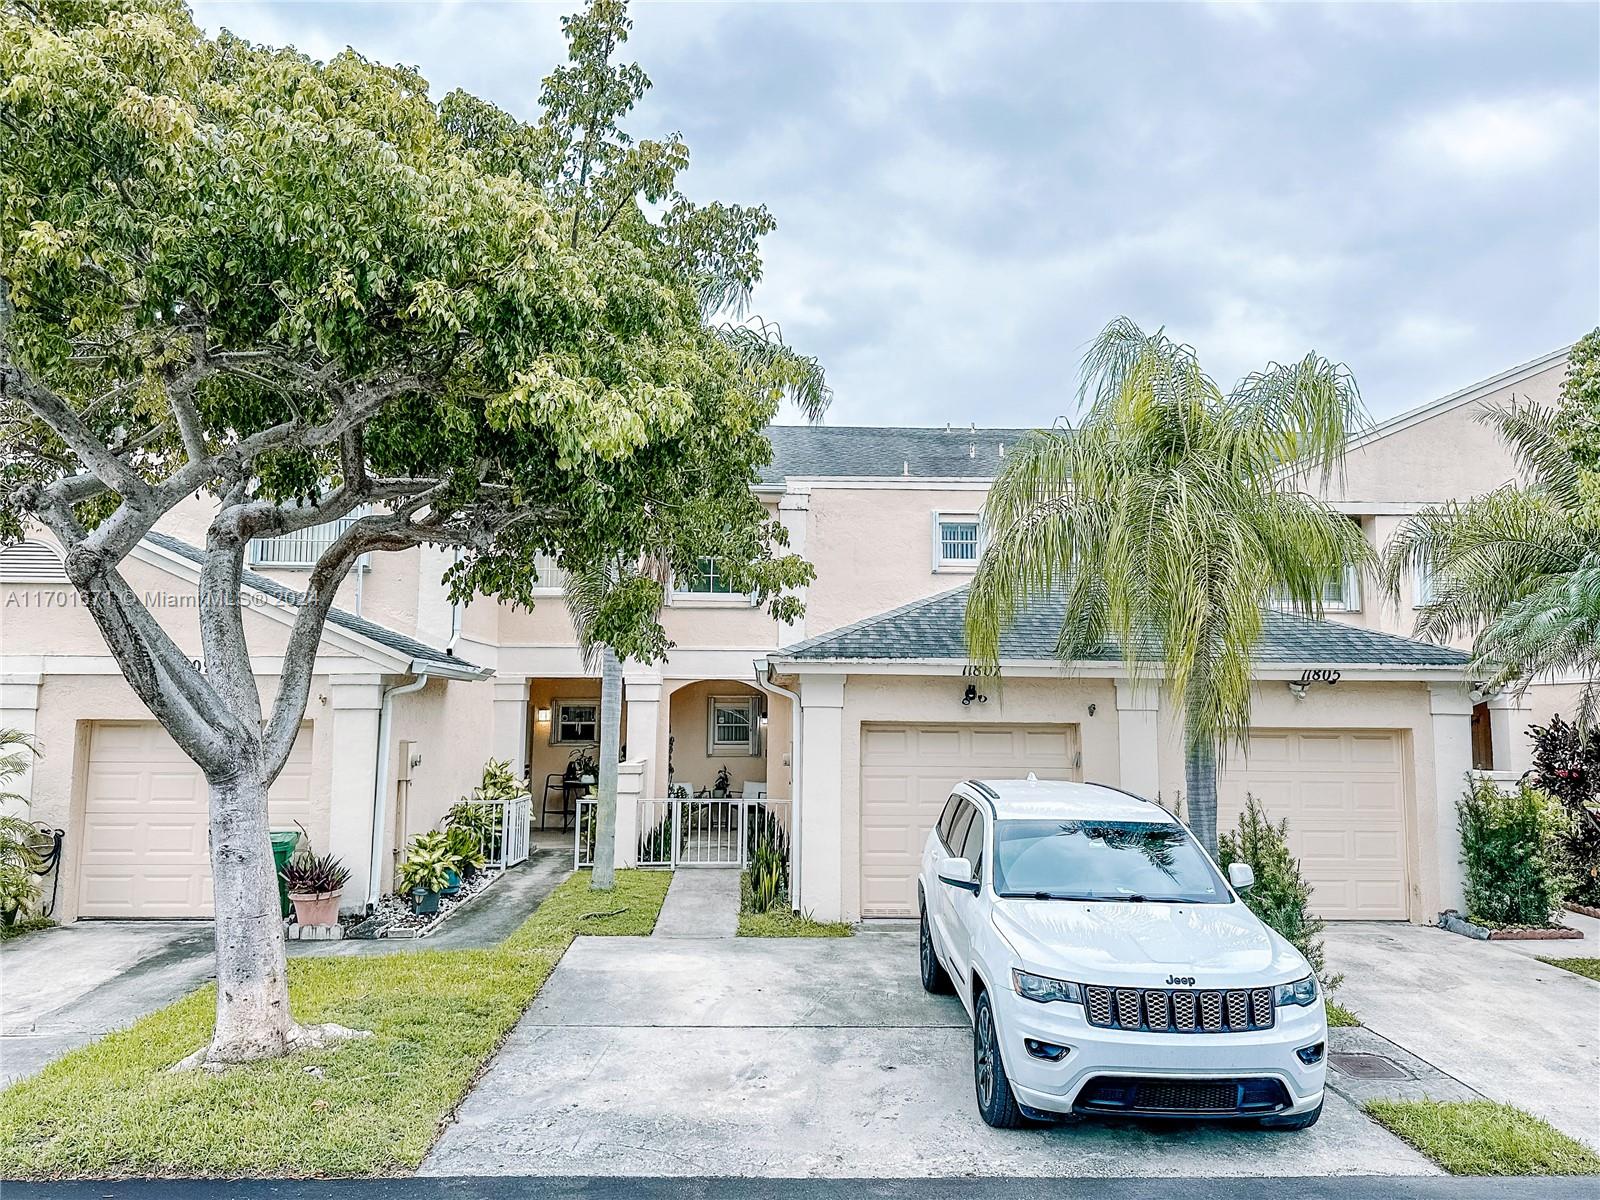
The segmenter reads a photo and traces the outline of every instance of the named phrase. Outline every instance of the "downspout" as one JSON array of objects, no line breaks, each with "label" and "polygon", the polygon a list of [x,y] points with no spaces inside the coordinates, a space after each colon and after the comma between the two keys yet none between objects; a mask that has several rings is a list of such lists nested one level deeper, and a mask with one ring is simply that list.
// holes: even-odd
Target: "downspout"
[{"label": "downspout", "polygon": [[802,829],[801,819],[803,723],[800,699],[797,693],[773,683],[768,676],[770,665],[765,659],[755,659],[754,663],[757,687],[764,692],[784,696],[790,703],[791,712],[792,774],[791,816],[792,825],[791,902],[795,911],[801,911],[800,872]]},{"label": "downspout", "polygon": [[372,810],[371,851],[367,897],[369,907],[376,905],[380,894],[382,857],[389,768],[389,740],[392,717],[392,702],[394,697],[419,691],[427,684],[429,677],[424,669],[408,683],[392,686],[383,692],[380,707],[380,720],[377,737],[374,796]]}]

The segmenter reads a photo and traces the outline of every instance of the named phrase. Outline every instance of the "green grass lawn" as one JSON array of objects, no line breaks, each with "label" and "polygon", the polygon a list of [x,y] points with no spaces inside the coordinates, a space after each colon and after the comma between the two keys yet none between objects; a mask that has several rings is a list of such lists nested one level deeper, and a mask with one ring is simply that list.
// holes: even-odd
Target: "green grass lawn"
[{"label": "green grass lawn", "polygon": [[1349,1027],[1361,1027],[1361,1021],[1351,1010],[1332,1000],[1325,1000],[1327,1024],[1330,1028]]},{"label": "green grass lawn", "polygon": [[415,1169],[486,1061],[523,1012],[576,934],[641,935],[652,931],[671,878],[669,872],[619,871],[614,892],[590,892],[587,871],[564,882],[499,946],[487,950],[403,952],[383,955],[293,959],[289,963],[291,1001],[300,1022],[337,1022],[377,1036],[213,1074],[201,1071],[170,1075],[166,1069],[209,1039],[215,994],[210,986],[54,1062],[41,1073],[0,1093],[0,1179],[123,1176],[386,1175]]},{"label": "green grass lawn", "polygon": [[1600,981],[1600,957],[1568,957],[1564,958],[1540,957],[1539,961],[1557,967],[1593,980]]},{"label": "green grass lawn", "polygon": [[1452,1174],[1491,1176],[1600,1174],[1600,1156],[1538,1118],[1509,1105],[1481,1100],[1452,1103],[1425,1101],[1371,1101],[1364,1107],[1372,1117]]}]

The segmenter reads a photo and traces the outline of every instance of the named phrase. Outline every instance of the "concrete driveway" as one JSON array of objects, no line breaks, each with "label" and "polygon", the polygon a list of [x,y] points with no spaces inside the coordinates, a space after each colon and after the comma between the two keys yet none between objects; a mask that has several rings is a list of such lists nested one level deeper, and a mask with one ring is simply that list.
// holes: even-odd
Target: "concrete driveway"
[{"label": "concrete driveway", "polygon": [[422,1166],[428,1175],[915,1176],[1098,1176],[1431,1174],[1433,1166],[1330,1092],[1321,1124],[1304,1133],[1272,1133],[1219,1126],[1091,1123],[1002,1133],[982,1125],[972,1097],[969,1026],[956,999],[927,997],[918,984],[915,929],[871,929],[845,940],[579,938]]},{"label": "concrete driveway", "polygon": [[1600,952],[1600,921],[1569,915],[1567,922],[1587,931],[1583,940],[1509,944],[1474,940],[1441,929],[1395,923],[1343,923],[1329,926],[1325,938],[1330,968],[1346,976],[1337,998],[1356,1013],[1368,1028],[1488,1098],[1510,1103],[1544,1118],[1564,1132],[1600,1150],[1600,984],[1536,960],[1529,948],[1547,957],[1593,956]]}]

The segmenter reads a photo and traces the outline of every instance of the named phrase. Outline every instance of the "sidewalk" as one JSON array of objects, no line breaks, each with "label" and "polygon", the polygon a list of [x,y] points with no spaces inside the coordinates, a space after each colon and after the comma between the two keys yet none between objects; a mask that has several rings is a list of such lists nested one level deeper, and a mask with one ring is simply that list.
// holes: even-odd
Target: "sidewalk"
[{"label": "sidewalk", "polygon": [[679,870],[675,872],[653,934],[656,938],[731,938],[737,934],[740,899],[740,870],[733,868],[696,868]]}]

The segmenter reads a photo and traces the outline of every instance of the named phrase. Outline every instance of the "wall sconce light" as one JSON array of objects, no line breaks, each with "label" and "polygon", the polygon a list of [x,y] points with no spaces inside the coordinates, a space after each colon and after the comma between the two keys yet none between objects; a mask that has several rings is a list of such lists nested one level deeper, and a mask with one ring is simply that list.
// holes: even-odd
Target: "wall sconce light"
[{"label": "wall sconce light", "polygon": [[1297,701],[1302,701],[1306,699],[1308,688],[1308,683],[1301,681],[1291,681],[1287,685],[1290,692]]},{"label": "wall sconce light", "polygon": [[551,718],[551,709],[548,707],[541,707],[536,710],[536,720],[540,723],[548,723]]},{"label": "wall sconce light", "polygon": [[987,702],[987,696],[978,692],[975,683],[968,683],[961,701],[963,706],[969,706],[975,701],[980,704]]},{"label": "wall sconce light", "polygon": [[1092,717],[1096,714],[1097,704],[1090,702],[1087,707],[1087,712],[1090,717]]}]

